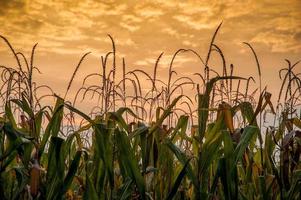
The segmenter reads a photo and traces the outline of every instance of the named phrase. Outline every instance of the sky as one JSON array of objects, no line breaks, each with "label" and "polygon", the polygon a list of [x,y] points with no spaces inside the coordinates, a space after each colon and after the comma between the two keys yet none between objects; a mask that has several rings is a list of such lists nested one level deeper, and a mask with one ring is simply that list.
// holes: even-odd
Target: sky
[{"label": "sky", "polygon": [[[206,57],[211,38],[218,25],[223,22],[215,42],[222,50],[225,56],[227,67],[234,64],[234,74],[245,77],[253,76],[258,83],[256,63],[250,49],[242,42],[248,42],[253,46],[258,56],[262,68],[263,86],[267,85],[270,92],[274,94],[278,94],[280,83],[278,72],[282,67],[287,67],[285,59],[295,62],[301,59],[301,0],[259,0],[235,0],[223,1],[219,0],[197,1],[156,0],[146,1],[120,1],[74,0],[70,1],[62,0],[0,0],[0,34],[8,39],[16,50],[23,52],[29,57],[33,44],[38,43],[35,56],[35,64],[43,74],[35,74],[34,79],[39,83],[49,85],[53,90],[62,95],[66,88],[74,69],[82,55],[87,52],[92,52],[82,64],[72,86],[73,93],[79,88],[84,76],[91,73],[101,72],[100,57],[111,50],[111,43],[107,34],[111,35],[116,43],[117,59],[117,70],[122,67],[120,59],[125,58],[127,70],[142,69],[151,74],[157,57],[164,51],[164,54],[158,68],[158,73],[161,79],[165,80],[168,76],[167,69],[173,55],[179,48],[191,48],[200,54],[203,59]],[[177,57],[174,67],[178,74],[189,76],[197,72],[203,73],[204,67],[194,55],[183,53]],[[4,42],[0,41],[0,65],[16,66],[16,63]],[[217,54],[213,54],[209,65],[218,72],[222,70],[220,58]],[[301,64],[294,69],[301,72]],[[274,100],[277,95],[271,96]]]}]

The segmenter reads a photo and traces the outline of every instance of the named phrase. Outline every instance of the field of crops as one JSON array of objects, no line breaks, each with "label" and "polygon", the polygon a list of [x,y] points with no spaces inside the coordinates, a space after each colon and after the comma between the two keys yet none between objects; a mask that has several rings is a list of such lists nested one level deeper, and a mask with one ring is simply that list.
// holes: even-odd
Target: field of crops
[{"label": "field of crops", "polygon": [[[301,74],[295,70],[299,63],[286,60],[286,65],[279,72],[279,80],[282,84],[278,94],[272,94],[262,85],[261,66],[254,49],[250,44],[245,43],[247,49],[254,58],[255,68],[259,75],[255,77],[242,77],[234,75],[234,66],[227,64],[222,50],[215,41],[219,26],[211,39],[208,53],[204,59],[193,49],[179,49],[170,62],[168,81],[163,81],[158,78],[157,70],[162,54],[158,58],[151,75],[140,69],[128,71],[124,60],[122,66],[116,66],[116,52],[113,37],[108,36],[112,43],[112,50],[101,58],[101,73],[94,73],[87,76],[73,99],[68,98],[71,86],[82,63],[88,54],[83,56],[66,85],[66,93],[62,96],[57,95],[46,85],[37,85],[33,76],[40,71],[34,61],[36,44],[32,50],[31,56],[27,57],[21,52],[17,52],[5,37],[1,36],[1,45],[6,44],[16,62],[16,67],[1,66],[0,103],[0,199],[92,199],[237,199],[301,199],[301,131],[301,114],[300,110],[301,96]],[[203,70],[196,70],[194,75],[198,80],[178,75],[172,65],[177,56],[184,52],[190,53],[198,58],[203,66]],[[212,53],[217,53],[222,61],[222,74],[217,73],[208,65]],[[75,104],[88,98],[94,99],[95,105],[89,113],[84,112]],[[46,99],[55,99],[53,105],[45,105]],[[115,74],[117,70],[122,72],[122,78],[118,79]],[[99,78],[98,83],[86,84],[94,78]],[[271,102],[271,95],[276,96],[277,101]],[[149,88],[143,88],[146,81]]]}]

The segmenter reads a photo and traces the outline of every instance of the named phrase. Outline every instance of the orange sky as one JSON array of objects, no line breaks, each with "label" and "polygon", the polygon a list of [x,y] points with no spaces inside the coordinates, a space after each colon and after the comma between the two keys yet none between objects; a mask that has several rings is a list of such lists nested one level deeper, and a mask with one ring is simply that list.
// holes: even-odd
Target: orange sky
[{"label": "orange sky", "polygon": [[[228,67],[233,62],[235,69],[236,75],[257,77],[257,70],[255,61],[250,51],[242,42],[250,42],[258,54],[259,60],[262,66],[263,84],[268,86],[269,91],[278,94],[279,85],[278,70],[286,65],[285,58],[295,62],[301,58],[301,0],[236,1],[175,1],[163,0],[141,1],[107,1],[77,0],[68,1],[64,0],[0,0],[0,34],[8,38],[14,47],[28,55],[33,45],[38,42],[35,65],[42,71],[42,75],[35,74],[35,80],[50,86],[59,94],[63,94],[74,69],[81,56],[88,51],[92,52],[84,62],[75,80],[74,88],[79,87],[83,77],[89,73],[100,72],[100,56],[111,50],[111,44],[107,34],[111,34],[116,41],[118,60],[117,65],[121,70],[121,58],[125,57],[128,70],[136,68],[143,69],[148,72],[152,72],[155,61],[160,53],[165,52],[157,72],[162,80],[167,77],[167,68],[173,54],[178,48],[191,48],[196,51],[205,59],[212,34],[219,23],[224,21],[215,43],[224,51]],[[203,72],[203,66],[195,57],[189,54],[182,54],[176,59],[175,68],[178,74],[190,75],[196,72]],[[0,46],[0,65],[16,66],[6,45],[1,41]],[[220,72],[221,68],[220,57],[213,55],[210,66]],[[301,72],[301,64],[294,69]]]}]

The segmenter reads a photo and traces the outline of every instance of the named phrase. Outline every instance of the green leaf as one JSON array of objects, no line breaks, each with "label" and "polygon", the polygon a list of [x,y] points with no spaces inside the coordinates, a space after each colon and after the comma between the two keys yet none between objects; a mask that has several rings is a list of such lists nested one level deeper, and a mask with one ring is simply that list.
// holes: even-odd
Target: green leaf
[{"label": "green leaf", "polygon": [[[182,164],[184,166],[189,160],[185,154],[174,144],[169,140],[168,141],[167,139],[166,144],[168,147],[174,154],[177,158]],[[187,170],[187,174],[190,180],[191,180],[195,187],[196,187],[200,186],[198,184],[197,177],[194,173],[192,169],[192,168],[188,162]]]},{"label": "green leaf", "polygon": [[94,186],[89,176],[87,174],[86,179],[86,185],[84,193],[84,198],[82,199],[91,200],[97,200],[99,199]]},{"label": "green leaf", "polygon": [[187,160],[181,171],[177,177],[177,178],[174,184],[173,185],[171,190],[169,194],[166,199],[167,200],[172,200],[174,196],[175,196],[180,185],[182,181],[185,176],[186,172],[186,169],[189,163],[190,159],[188,160]]},{"label": "green leaf", "polygon": [[39,158],[43,154],[45,147],[48,141],[50,136],[57,137],[61,127],[61,122],[63,118],[63,112],[64,100],[58,97],[56,103],[52,116],[47,126],[41,142],[39,150]]},{"label": "green leaf", "polygon": [[234,152],[235,158],[234,160],[235,162],[236,165],[237,163],[242,157],[253,136],[259,132],[259,131],[258,127],[254,126],[247,126],[244,130],[242,134],[241,138]]},{"label": "green leaf", "polygon": [[130,144],[130,142],[128,138],[124,132],[117,129],[115,129],[116,136],[118,139],[116,140],[119,153],[120,159],[122,166],[124,166],[127,171],[130,178],[134,180],[136,184],[142,199],[146,199],[145,192],[145,185],[144,180],[141,174],[139,169],[137,160],[135,158],[134,153]]},{"label": "green leaf", "polygon": [[199,170],[200,175],[202,174],[206,174],[207,170],[210,166],[211,165],[213,160],[215,159],[222,142],[223,138],[223,134],[220,131],[222,124],[222,119],[219,119],[214,125],[212,129],[210,130],[205,139],[205,141],[202,148],[201,156],[199,162],[200,172]]},{"label": "green leaf", "polygon": [[204,94],[199,94],[198,97],[198,123],[199,141],[202,141],[206,131],[206,125],[208,120],[209,110],[210,94],[213,88],[215,83],[220,80],[231,79],[244,79],[245,81],[245,78],[234,76],[224,76],[222,77],[216,77],[209,80],[210,81],[206,83],[206,88]]},{"label": "green leaf", "polygon": [[[105,169],[108,174],[108,177],[111,185],[113,188],[114,179],[113,168],[112,164],[113,160],[113,153],[111,135],[110,129],[103,124],[95,124],[93,125],[95,140],[94,147],[96,151],[96,155],[95,156],[99,158],[103,161]],[[99,177],[96,178],[99,179]]]},{"label": "green leaf", "polygon": [[163,122],[171,113],[173,108],[176,104],[183,96],[184,95],[181,95],[179,96],[173,100],[171,104],[166,108],[161,116],[151,128],[150,130],[150,134],[152,133],[161,126]]},{"label": "green leaf", "polygon": [[68,170],[68,172],[64,180],[63,186],[61,190],[61,195],[64,195],[70,187],[74,177],[76,173],[79,166],[81,156],[82,152],[83,151],[77,151],[71,164]]},{"label": "green leaf", "polygon": [[64,179],[65,161],[62,154],[64,141],[62,138],[56,137],[52,137],[51,140],[48,153],[48,161],[46,179],[46,186],[47,184],[46,193],[46,199],[48,200],[53,199],[58,195],[57,190],[58,192],[63,183]]},{"label": "green leaf", "polygon": [[176,126],[173,131],[171,138],[172,141],[176,136],[177,134],[178,133],[181,138],[186,140],[190,142],[192,142],[192,139],[187,136],[186,133],[189,117],[190,116],[182,115],[178,120],[178,122]]},{"label": "green leaf", "polygon": [[14,116],[12,112],[10,102],[7,102],[5,105],[5,115],[8,119],[8,120],[12,125],[14,128],[17,128],[17,126],[16,122],[14,118]]},{"label": "green leaf", "polygon": [[87,115],[76,108],[66,103],[63,103],[65,104],[63,105],[71,111],[79,115],[89,122],[92,123],[93,123],[93,120]]}]

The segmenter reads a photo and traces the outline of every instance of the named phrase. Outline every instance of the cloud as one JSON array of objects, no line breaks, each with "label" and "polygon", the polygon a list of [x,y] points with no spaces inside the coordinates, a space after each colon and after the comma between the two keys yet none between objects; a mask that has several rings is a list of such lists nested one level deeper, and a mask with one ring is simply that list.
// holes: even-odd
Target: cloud
[{"label": "cloud", "polygon": [[150,64],[148,61],[144,60],[139,60],[133,63],[136,65],[139,66],[146,66]]},{"label": "cloud", "polygon": [[122,16],[122,20],[125,21],[133,23],[138,23],[143,21],[144,20],[134,15],[130,14],[127,14]]},{"label": "cloud", "polygon": [[268,32],[263,32],[256,35],[251,41],[251,42],[255,42],[264,44],[270,47],[272,52],[287,52],[291,51],[292,52],[296,52],[296,53],[301,51],[301,44],[295,39],[293,35],[289,36],[286,34],[276,33],[278,32],[272,31],[266,31]]},{"label": "cloud", "polygon": [[165,13],[162,10],[155,7],[149,6],[139,5],[135,8],[135,12],[140,16],[146,19],[151,19],[155,20],[154,19],[159,17]]},{"label": "cloud", "polygon": [[298,41],[299,42],[301,42],[301,32],[298,32],[294,35],[294,39]]},{"label": "cloud", "polygon": [[136,25],[132,25],[128,23],[122,22],[120,22],[120,26],[127,30],[131,32],[135,32],[135,31],[139,30],[140,27]]},{"label": "cloud", "polygon": [[212,7],[214,7],[214,4],[211,4],[207,2],[205,3],[200,3],[190,2],[186,1],[185,3],[184,1],[179,3],[179,7],[181,8],[181,11],[183,14],[192,15],[203,13],[210,14],[211,11],[212,13]]},{"label": "cloud", "polygon": [[[0,31],[1,34],[10,38],[13,38],[14,45],[23,49],[30,49],[35,42],[39,42],[44,51],[57,53],[76,54],[80,51],[82,51],[76,43],[80,43],[83,41],[90,41],[88,44],[99,37],[107,34],[106,28],[110,26],[110,21],[99,20],[100,18],[109,17],[119,17],[128,7],[124,4],[107,4],[88,0],[84,2],[75,0],[71,2],[61,1],[62,2],[50,1],[40,1],[34,0],[32,1],[7,1],[0,9],[0,22],[3,25]],[[138,27],[123,23],[122,26],[118,26],[120,29],[124,27],[132,31]],[[120,44],[134,45],[133,41],[129,38],[127,38]],[[91,48],[97,47],[93,43]],[[4,12],[4,16],[1,15]],[[73,43],[73,45],[68,44]]]},{"label": "cloud", "polygon": [[[182,54],[178,54],[174,60],[173,67],[174,68],[182,68],[182,65],[186,63],[194,62],[198,61],[194,57],[186,56],[188,55],[184,53]],[[160,68],[161,69],[165,69],[169,68],[171,61],[174,55],[173,55],[169,54],[171,55],[163,55],[159,62]],[[151,57],[145,59],[136,61],[134,64],[138,66],[154,66],[157,60],[156,58]]]},{"label": "cloud", "polygon": [[118,46],[136,47],[138,45],[130,38],[129,38],[121,40],[117,38],[115,39],[113,40],[115,40],[115,44]]},{"label": "cloud", "polygon": [[265,45],[277,52],[296,52],[300,51],[299,45],[300,41],[301,23],[301,3],[297,0],[293,0],[284,5],[281,0],[255,2],[250,0],[244,1],[235,1],[231,0],[226,2],[216,1],[181,1],[177,2],[169,0],[140,1],[135,3],[103,2],[91,0],[57,1],[35,0],[30,1],[2,0],[0,10],[0,33],[10,38],[17,47],[23,49],[30,49],[35,42],[39,42],[46,52],[56,52],[58,48],[64,48],[64,52],[60,50],[58,52],[76,53],[81,50],[80,46],[84,43],[91,48],[97,49],[103,46],[107,46],[109,42],[103,38],[109,33],[115,36],[121,49],[128,54],[133,54],[130,48],[144,49],[138,56],[143,55],[147,57],[158,50],[177,49],[182,47],[199,48],[202,44],[206,46],[219,22],[225,21],[220,31],[222,37],[217,37],[217,42],[223,42],[223,44],[239,43],[243,41],[254,42]]},{"label": "cloud", "polygon": [[172,17],[179,22],[184,26],[188,26],[189,28],[197,30],[206,29],[211,29],[216,26],[216,23],[211,22],[209,23],[203,18],[202,18],[198,20],[194,19],[192,16],[184,15],[176,15]]},{"label": "cloud", "polygon": [[197,47],[197,44],[188,40],[183,40],[183,45],[190,47],[195,47],[193,48]]},{"label": "cloud", "polygon": [[[73,66],[68,74],[72,74],[74,64],[70,58],[77,58],[90,50],[92,53],[87,60],[88,64],[85,72],[89,73],[88,67],[99,66],[99,57],[112,49],[112,44],[106,34],[111,34],[115,40],[117,53],[117,67],[121,68],[121,58],[125,56],[127,69],[140,68],[151,73],[159,53],[165,52],[159,64],[158,71],[165,73],[168,69],[174,52],[180,48],[194,48],[202,57],[206,56],[211,37],[219,23],[223,20],[223,24],[214,42],[224,51],[228,64],[232,63],[236,66],[240,66],[238,74],[249,76],[253,71],[246,59],[246,55],[250,56],[250,51],[241,44],[245,41],[254,44],[254,48],[261,53],[260,57],[270,56],[271,60],[267,59],[262,60],[267,67],[271,66],[270,77],[277,77],[277,63],[280,59],[290,57],[300,59],[301,45],[301,7],[300,0],[292,0],[285,2],[283,0],[263,1],[246,0],[242,1],[232,0],[223,1],[215,0],[202,0],[198,1],[192,0],[183,1],[165,0],[129,1],[125,3],[119,1],[71,0],[73,1],[45,0],[0,0],[0,33],[8,38],[16,49],[23,52],[27,55],[35,43],[39,43],[37,50],[37,62],[46,67],[48,72],[56,71],[45,75],[49,77],[44,83],[53,82],[60,90],[64,76],[53,76],[68,71],[68,66]],[[201,62],[194,55],[182,53],[176,57],[174,65],[179,75],[187,75],[196,72],[203,72],[203,65],[200,71]],[[5,63],[6,55],[2,52],[9,51],[1,40],[0,45],[0,60]],[[214,53],[211,61],[212,67],[219,66],[220,58]],[[161,78],[167,78],[166,72]]]}]

